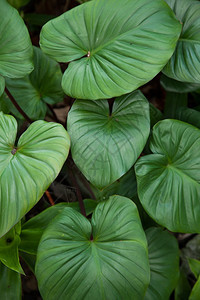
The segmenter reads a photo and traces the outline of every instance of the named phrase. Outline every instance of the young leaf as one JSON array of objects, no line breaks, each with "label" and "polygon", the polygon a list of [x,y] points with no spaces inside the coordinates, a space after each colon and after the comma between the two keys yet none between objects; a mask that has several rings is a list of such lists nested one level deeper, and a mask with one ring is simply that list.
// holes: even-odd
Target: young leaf
[{"label": "young leaf", "polygon": [[158,223],[166,227],[170,230],[176,232],[193,232],[195,233],[200,232],[200,171],[200,158],[199,154],[200,140],[200,130],[186,123],[175,120],[163,120],[155,125],[153,131],[153,138],[150,145],[153,154],[145,156],[140,158],[135,167],[138,186],[138,192],[141,203],[150,216]]},{"label": "young leaf", "polygon": [[130,299],[139,300],[143,298],[149,281],[149,271],[147,249],[147,245],[144,232],[141,225],[137,209],[133,202],[126,198],[118,196],[112,196],[107,201],[99,203],[92,217],[91,223],[78,212],[70,208],[65,208],[61,214],[51,223],[44,233],[39,245],[36,266],[36,276],[38,280],[40,291],[44,300],[49,299],[123,299]]},{"label": "young leaf", "polygon": [[13,300],[13,299],[17,300],[21,300],[21,281],[20,274],[8,268],[4,265],[1,262],[0,265],[0,285],[1,299],[8,300]]},{"label": "young leaf", "polygon": [[151,277],[149,286],[145,295],[144,300],[165,300],[169,298],[176,285],[178,281],[179,275],[179,251],[178,244],[175,238],[170,234],[166,231],[164,231],[160,228],[151,227],[146,231],[146,235],[148,243],[148,248],[149,258]]},{"label": "young leaf", "polygon": [[69,62],[69,65],[63,76],[62,85],[65,93],[75,98],[84,99],[104,99],[122,95],[132,91],[152,79],[165,65],[173,53],[181,30],[181,25],[177,20],[172,12],[163,0],[154,0],[153,2],[146,0],[135,1],[129,0],[97,0],[95,1],[90,1],[71,10],[45,24],[42,30],[40,40],[40,44],[43,51],[50,56],[60,62]]},{"label": "young leaf", "polygon": [[24,273],[19,262],[19,260],[18,247],[20,243],[20,239],[21,225],[22,224],[18,223],[5,235],[0,239],[0,260],[4,265],[13,270],[19,273],[25,274]]},{"label": "young leaf", "polygon": [[99,188],[105,187],[114,182],[128,171],[137,159],[144,147],[148,137],[150,129],[149,110],[149,106],[147,101],[140,91],[136,91],[130,94],[116,98],[113,107],[112,114],[109,113],[109,106],[107,100],[91,101],[81,101],[77,100],[73,105],[69,113],[67,126],[72,142],[72,155],[75,162],[85,176],[91,183]]},{"label": "young leaf", "polygon": [[172,57],[163,70],[164,74],[174,79],[185,82],[200,83],[200,37],[199,33],[200,29],[200,2],[195,0],[165,0],[173,10],[178,19],[183,23],[182,32],[175,51]]},{"label": "young leaf", "polygon": [[[78,202],[74,202],[70,203],[60,203],[58,204],[48,208],[41,213],[32,218],[25,223],[24,223],[22,227],[22,231],[20,236],[21,240],[21,242],[19,246],[20,251],[22,251],[26,252],[30,254],[34,254],[36,255],[39,242],[42,235],[44,231],[48,226],[53,219],[60,213],[61,213],[63,209],[67,207],[71,207],[76,210],[80,212],[80,207]],[[85,199],[87,200],[84,200],[84,205],[86,210],[86,214],[88,215],[92,213],[95,208],[97,204],[97,202],[93,200],[89,199]]]},{"label": "young leaf", "polygon": [[61,125],[54,123],[48,123],[44,121],[37,121],[32,124],[20,138],[16,147],[15,142],[17,131],[17,122],[13,117],[0,113],[0,192],[0,237],[10,230],[38,201],[48,187],[57,176],[60,171],[63,164],[67,157],[70,143],[68,134],[65,129]]},{"label": "young leaf", "polygon": [[[45,117],[47,109],[47,104],[54,104],[63,100],[64,94],[61,87],[62,73],[59,65],[54,61],[48,57],[38,48],[34,46],[34,69],[32,73],[27,76],[23,78],[17,79],[6,79],[6,85],[9,90],[19,105],[32,120],[41,119]],[[23,118],[22,116],[15,107],[9,99],[7,102],[11,112],[17,117],[21,119]]]},{"label": "young leaf", "polygon": [[1,0],[0,19],[0,71],[0,75],[11,78],[18,78],[23,77],[28,74],[33,70],[32,55],[32,46],[28,32],[28,31],[22,19],[16,9],[9,5],[6,0]]}]

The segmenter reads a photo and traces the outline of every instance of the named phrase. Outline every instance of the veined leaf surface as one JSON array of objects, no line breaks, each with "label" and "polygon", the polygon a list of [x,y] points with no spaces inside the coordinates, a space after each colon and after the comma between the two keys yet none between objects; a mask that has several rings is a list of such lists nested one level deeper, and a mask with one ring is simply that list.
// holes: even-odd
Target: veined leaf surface
[{"label": "veined leaf surface", "polygon": [[147,82],[160,72],[172,55],[174,51],[181,29],[181,25],[175,17],[173,13],[163,0],[156,0],[152,1],[144,0],[98,0],[94,1],[90,1],[71,10],[45,24],[42,30],[40,40],[40,44],[43,51],[50,56],[60,62],[69,62],[69,65],[63,76],[62,85],[65,93],[75,98],[84,99],[104,99],[122,95],[132,91]]},{"label": "veined leaf surface", "polygon": [[65,208],[61,214],[51,223],[44,233],[39,244],[36,266],[36,276],[38,280],[40,291],[44,300],[71,299],[83,299],[87,300],[92,299],[132,299],[137,300],[143,299],[145,291],[149,282],[149,270],[147,254],[147,246],[145,236],[140,221],[137,209],[134,203],[127,198],[119,196],[112,196],[106,201],[100,203],[95,210],[92,217],[91,223],[78,212],[70,208]]}]

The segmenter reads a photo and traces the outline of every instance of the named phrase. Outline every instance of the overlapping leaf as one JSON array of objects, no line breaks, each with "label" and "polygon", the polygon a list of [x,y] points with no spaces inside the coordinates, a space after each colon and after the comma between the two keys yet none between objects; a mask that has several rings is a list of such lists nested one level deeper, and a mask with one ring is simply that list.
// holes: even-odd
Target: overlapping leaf
[{"label": "overlapping leaf", "polygon": [[155,125],[153,131],[153,138],[150,145],[153,154],[142,157],[136,164],[136,173],[138,185],[138,192],[141,203],[150,216],[160,224],[175,232],[200,232],[200,157],[199,153],[200,143],[200,130],[193,126],[183,122],[174,120],[164,120]]},{"label": "overlapping leaf", "polygon": [[147,0],[134,1],[130,0],[120,1],[122,0],[95,0],[81,5],[48,22],[42,29],[40,42],[42,50],[50,56],[60,62],[70,62],[68,67],[63,77],[62,85],[65,93],[75,98],[86,99],[105,99],[131,92],[150,80],[163,68],[173,53],[181,30],[181,26],[170,9],[163,0],[154,0],[153,3]]},{"label": "overlapping leaf", "polygon": [[[6,79],[6,85],[9,90],[14,97],[17,102],[30,118],[34,120],[37,119],[42,119],[45,117],[47,109],[47,104],[53,104],[62,101],[64,94],[62,90],[61,85],[62,73],[59,64],[58,64],[41,52],[40,48],[34,47],[34,65],[35,69],[31,74],[23,78],[17,79]],[[21,119],[22,116],[8,98],[7,103],[11,112],[17,117]]]},{"label": "overlapping leaf", "polygon": [[137,91],[130,94],[115,99],[113,107],[112,114],[109,113],[109,106],[107,100],[91,101],[81,101],[77,100],[73,105],[68,116],[68,129],[72,142],[72,155],[75,162],[82,172],[91,183],[100,188],[102,188],[114,182],[128,171],[132,166],[142,151],[144,147],[148,137],[150,129],[149,110],[148,102],[141,92]]},{"label": "overlapping leaf", "polygon": [[151,280],[144,298],[146,300],[164,300],[169,299],[171,293],[176,286],[179,276],[179,251],[178,244],[175,238],[170,234],[166,231],[164,231],[160,228],[154,228],[149,228],[146,232],[147,239],[148,243],[148,247],[149,259],[151,274]]},{"label": "overlapping leaf", "polygon": [[200,89],[200,83],[198,84],[196,83],[182,82],[168,77],[163,74],[161,76],[160,82],[164,89],[169,92],[182,93],[186,93],[195,91],[199,89]]},{"label": "overlapping leaf", "polygon": [[8,268],[0,262],[0,279],[1,277],[0,283],[0,287],[1,299],[8,300],[13,300],[13,299],[17,300],[21,300],[21,281],[20,274]]},{"label": "overlapping leaf", "polygon": [[44,300],[59,299],[126,299],[142,300],[149,281],[149,269],[147,255],[147,248],[145,236],[140,222],[137,209],[133,202],[126,198],[118,196],[112,196],[106,201],[99,204],[95,210],[92,217],[91,223],[78,212],[70,208],[65,208],[61,214],[55,219],[45,231],[38,248],[38,255],[36,265],[36,274],[38,281],[40,291]]},{"label": "overlapping leaf", "polygon": [[68,154],[69,148],[69,137],[66,131],[61,125],[54,123],[48,123],[44,121],[37,121],[31,125],[20,138],[15,147],[15,142],[17,131],[17,122],[13,117],[0,113],[0,237],[6,233],[14,225],[34,206],[41,197],[44,192],[59,173],[64,162]]},{"label": "overlapping leaf", "polygon": [[183,24],[182,32],[175,51],[172,57],[165,67],[163,71],[166,75],[177,80],[185,82],[200,83],[200,34],[199,36],[200,28],[200,2],[195,0],[165,0],[173,10],[178,18]]},{"label": "overlapping leaf", "polygon": [[28,31],[22,19],[19,15],[16,9],[9,5],[6,0],[1,0],[0,19],[0,74],[1,76],[5,76],[11,78],[18,78],[23,77],[28,74],[33,70],[32,55],[32,47]]}]

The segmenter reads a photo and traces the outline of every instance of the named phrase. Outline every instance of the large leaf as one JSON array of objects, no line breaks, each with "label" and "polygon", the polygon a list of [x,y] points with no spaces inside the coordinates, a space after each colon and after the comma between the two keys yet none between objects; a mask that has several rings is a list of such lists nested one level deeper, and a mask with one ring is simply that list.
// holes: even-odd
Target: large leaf
[{"label": "large leaf", "polygon": [[190,108],[186,107],[180,107],[176,110],[175,117],[175,118],[188,123],[193,125],[200,129],[200,112]]},{"label": "large leaf", "polygon": [[65,129],[61,125],[54,123],[48,123],[44,121],[37,121],[31,125],[20,138],[15,147],[15,142],[17,131],[17,122],[13,117],[0,113],[0,237],[3,235],[25,215],[37,202],[51,183],[56,177],[60,171],[63,164],[68,154],[69,148],[69,137]]},{"label": "large leaf", "polygon": [[1,0],[0,19],[0,71],[0,75],[5,76],[11,78],[19,78],[24,76],[29,73],[33,70],[32,57],[32,47],[28,31],[22,19],[19,15],[16,9],[9,5],[6,0]]},{"label": "large leaf", "polygon": [[24,274],[24,273],[19,262],[18,247],[20,243],[20,239],[21,225],[22,224],[18,223],[5,235],[0,239],[0,261],[9,268],[17,272]]},{"label": "large leaf", "polygon": [[96,0],[81,5],[67,12],[55,19],[47,23],[42,29],[40,43],[42,50],[50,56],[60,62],[70,62],[70,63],[63,77],[62,85],[65,93],[75,98],[86,99],[103,99],[121,95],[132,91],[147,82],[159,73],[174,52],[175,46],[181,30],[181,26],[170,9],[163,0],[156,0],[152,1],[144,0],[127,0],[123,1],[119,0]]},{"label": "large leaf", "polygon": [[154,228],[149,228],[146,232],[147,239],[148,243],[149,261],[150,265],[151,277],[150,284],[145,295],[145,300],[164,300],[169,299],[170,295],[176,286],[179,276],[179,251],[178,244],[175,238],[170,234],[166,231],[164,231],[160,228]]},{"label": "large leaf", "polygon": [[[22,251],[27,252],[27,253],[36,255],[39,242],[42,235],[44,231],[48,226],[53,219],[60,213],[61,213],[63,209],[67,207],[71,207],[76,210],[80,212],[80,207],[78,202],[72,202],[68,203],[60,203],[56,205],[50,207],[45,210],[41,213],[32,218],[25,223],[23,224],[22,229],[21,236],[20,234],[21,242],[19,248]],[[85,199],[87,200],[84,200],[84,204],[86,211],[86,215],[87,215],[91,214],[94,210],[97,204],[97,202],[93,200],[89,199]]]},{"label": "large leaf", "polygon": [[182,32],[175,51],[172,57],[163,70],[164,74],[179,81],[196,83],[200,83],[200,37],[199,33],[200,29],[200,2],[195,0],[165,0],[174,11],[177,17],[183,24]]},{"label": "large leaf", "polygon": [[21,281],[20,274],[8,268],[1,263],[0,264],[0,295],[2,300],[13,300],[13,299],[17,300],[21,300]]},{"label": "large leaf", "polygon": [[61,214],[57,217],[45,231],[38,248],[38,255],[36,265],[36,274],[43,299],[61,299],[65,300],[70,299],[138,299],[142,299],[149,282],[149,268],[147,254],[147,246],[145,236],[139,218],[137,209],[133,202],[126,198],[118,196],[111,196],[108,201],[102,202],[98,205],[92,217],[91,223],[78,212],[70,208],[65,208]]},{"label": "large leaf", "polygon": [[[34,46],[34,65],[35,69],[31,74],[23,78],[19,79],[6,79],[6,85],[9,90],[14,97],[17,102],[20,106],[26,113],[33,120],[45,117],[47,109],[47,104],[53,104],[62,101],[64,96],[61,86],[62,73],[59,65],[54,61],[48,57],[38,48]],[[9,99],[7,102],[9,106],[11,112],[17,117],[21,119],[23,118],[22,116],[15,107]]]},{"label": "large leaf", "polygon": [[111,116],[109,113],[109,106],[107,100],[91,101],[81,101],[77,100],[73,105],[68,116],[68,129],[72,142],[72,156],[75,162],[82,172],[91,183],[100,188],[102,188],[114,182],[128,171],[132,166],[142,151],[144,147],[148,137],[150,129],[149,110],[148,102],[141,92],[136,91],[132,93],[115,99]]},{"label": "large leaf", "polygon": [[138,192],[141,203],[150,216],[160,224],[175,232],[200,232],[200,157],[199,153],[200,143],[200,130],[186,123],[175,120],[164,120],[155,125],[153,131],[153,138],[150,145],[153,154],[142,157],[136,164],[136,173],[138,185]]}]

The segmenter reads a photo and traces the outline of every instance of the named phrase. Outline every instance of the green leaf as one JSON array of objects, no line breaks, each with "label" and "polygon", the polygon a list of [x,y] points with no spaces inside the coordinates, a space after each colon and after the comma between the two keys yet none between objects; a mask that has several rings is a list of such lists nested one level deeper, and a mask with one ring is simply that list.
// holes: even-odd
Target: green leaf
[{"label": "green leaf", "polygon": [[180,108],[176,110],[175,118],[188,123],[193,125],[200,129],[200,112],[193,109],[192,109],[185,107],[180,107]]},{"label": "green leaf", "polygon": [[200,142],[200,130],[186,123],[175,120],[163,120],[155,125],[153,131],[153,138],[150,145],[153,154],[145,156],[140,158],[135,167],[138,186],[138,195],[143,206],[150,216],[158,223],[166,227],[170,230],[176,232],[193,232],[195,233],[200,232],[200,207],[199,203],[200,195],[200,158],[199,154]]},{"label": "green leaf", "polygon": [[10,109],[8,107],[8,101],[10,101],[9,98],[6,93],[3,93],[2,97],[1,95],[0,98],[0,111],[6,114],[10,113]]},{"label": "green leaf", "polygon": [[[41,52],[40,48],[34,47],[34,65],[35,69],[32,73],[24,78],[18,79],[6,79],[6,85],[9,90],[14,97],[17,102],[20,106],[30,118],[34,120],[38,119],[42,119],[45,117],[47,109],[47,104],[54,104],[63,100],[64,94],[61,87],[62,73],[59,64],[58,64]],[[18,118],[23,119],[23,117],[18,111],[9,99],[7,103],[11,112]]]},{"label": "green leaf", "polygon": [[163,119],[163,115],[160,110],[156,108],[153,104],[149,103],[150,105],[149,104],[150,110],[150,119],[151,127],[153,127],[156,123],[162,119]]},{"label": "green leaf", "polygon": [[19,261],[18,248],[18,247],[20,243],[20,239],[21,225],[22,224],[18,223],[5,235],[0,239],[0,260],[4,265],[13,270],[20,273],[24,274]]},{"label": "green leaf", "polygon": [[179,93],[171,92],[167,92],[165,101],[164,114],[165,118],[176,118],[176,113],[178,109],[183,107],[187,106],[188,99],[188,95],[185,93]]},{"label": "green leaf", "polygon": [[185,82],[200,83],[200,37],[199,33],[200,29],[200,2],[195,0],[165,0],[173,10],[178,19],[183,23],[182,31],[175,51],[172,57],[163,70],[164,74],[174,79]]},{"label": "green leaf", "polygon": [[176,286],[179,276],[179,251],[178,244],[174,236],[160,228],[151,227],[146,232],[148,244],[149,261],[150,265],[151,277],[150,284],[145,295],[144,300],[164,300],[169,299],[172,292]]},{"label": "green leaf", "polygon": [[99,188],[105,187],[114,182],[128,171],[135,162],[142,151],[144,147],[148,137],[150,129],[149,110],[149,106],[147,101],[140,91],[136,91],[132,93],[115,99],[111,116],[109,113],[109,106],[107,100],[91,101],[75,101],[68,115],[68,129],[72,143],[72,156],[76,164],[84,175],[91,183]]},{"label": "green leaf", "polygon": [[199,300],[200,290],[200,275],[199,277],[193,288],[189,297],[189,300]]},{"label": "green leaf", "polygon": [[91,223],[78,212],[70,208],[65,208],[61,214],[57,217],[54,220],[46,230],[39,245],[36,266],[36,276],[38,280],[40,291],[44,300],[49,299],[105,299],[142,299],[149,282],[149,271],[146,239],[139,218],[138,212],[136,206],[127,198],[116,196],[111,196],[108,201],[102,202],[98,205],[92,217]]},{"label": "green leaf", "polygon": [[28,74],[33,70],[32,57],[32,46],[28,31],[22,19],[16,9],[9,5],[6,0],[1,0],[0,19],[0,71],[0,75],[5,76],[11,78],[19,78],[24,76]]},{"label": "green leaf", "polygon": [[191,292],[191,288],[186,276],[182,270],[180,270],[180,274],[178,283],[175,289],[175,300],[188,300],[190,292]]},{"label": "green leaf", "polygon": [[35,272],[35,271],[36,255],[30,254],[22,251],[22,252],[20,251],[19,253],[21,258],[23,259],[33,273]]},{"label": "green leaf", "polygon": [[5,88],[5,81],[4,76],[3,78],[0,74],[0,97],[3,93]]},{"label": "green leaf", "polygon": [[200,261],[195,259],[189,258],[188,257],[188,262],[191,270],[195,276],[195,277],[197,280],[200,275]]},{"label": "green leaf", "polygon": [[173,53],[181,30],[181,26],[165,2],[161,0],[154,0],[153,3],[147,0],[134,1],[128,0],[123,1],[119,0],[98,0],[94,1],[90,1],[71,10],[45,24],[42,30],[40,38],[40,44],[43,51],[50,56],[60,62],[69,62],[69,65],[63,76],[62,85],[66,94],[74,98],[87,99],[104,99],[122,95],[132,91],[150,80],[161,71]]},{"label": "green leaf", "polygon": [[11,116],[0,113],[0,237],[10,230],[38,201],[48,187],[57,176],[60,171],[63,164],[67,157],[70,143],[68,134],[61,124],[54,123],[48,123],[44,121],[36,121],[22,134],[16,146],[15,142],[17,131],[17,121]]},{"label": "green leaf", "polygon": [[186,93],[195,91],[200,88],[200,83],[198,84],[186,82],[182,82],[168,77],[163,74],[161,76],[160,82],[164,89],[169,92],[182,93]]},{"label": "green leaf", "polygon": [[19,8],[24,6],[28,4],[30,1],[31,0],[8,0],[8,1],[11,5],[17,9],[19,9]]},{"label": "green leaf", "polygon": [[1,299],[6,300],[13,300],[13,299],[17,300],[21,300],[21,281],[20,274],[8,268],[1,263],[0,264],[0,283]]},{"label": "green leaf", "polygon": [[[30,219],[30,220],[23,224],[22,229],[21,236],[21,242],[19,248],[22,251],[24,251],[30,254],[36,254],[37,252],[38,245],[41,237],[44,231],[51,222],[58,214],[62,212],[63,209],[67,207],[71,207],[76,210],[80,212],[79,204],[78,202],[75,202],[71,203],[60,203],[51,207],[48,208],[41,213]],[[91,214],[94,210],[97,204],[97,202],[93,200],[89,199],[85,200],[84,199],[84,204],[86,211],[87,215]]]}]

